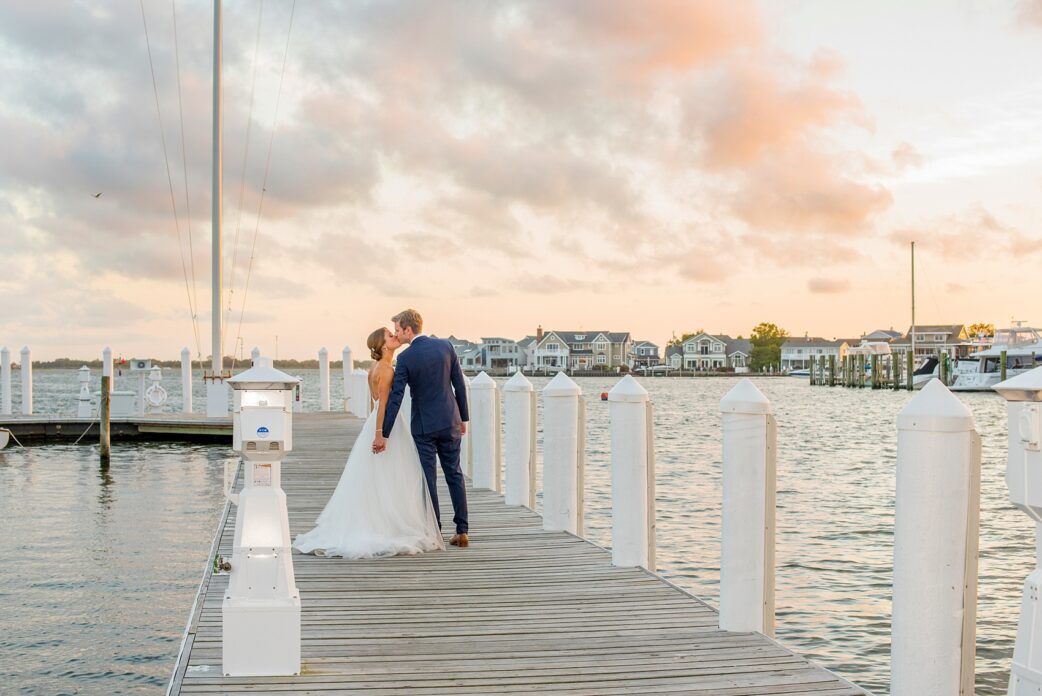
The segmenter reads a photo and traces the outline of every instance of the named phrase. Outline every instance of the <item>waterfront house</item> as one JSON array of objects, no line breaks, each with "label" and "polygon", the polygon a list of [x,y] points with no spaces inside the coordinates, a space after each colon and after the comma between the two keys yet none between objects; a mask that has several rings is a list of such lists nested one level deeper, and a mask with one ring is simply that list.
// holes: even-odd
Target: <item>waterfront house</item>
[{"label": "waterfront house", "polygon": [[631,368],[649,367],[660,365],[659,346],[648,341],[635,341],[631,350],[630,357],[630,364]]},{"label": "waterfront house", "polygon": [[518,344],[514,340],[498,337],[482,337],[479,349],[479,357],[480,369],[501,371],[503,370],[512,373],[520,367],[520,352]]},{"label": "waterfront house", "polygon": [[735,339],[723,334],[717,335],[701,332],[685,340],[679,347],[679,351],[667,352],[667,359],[672,367],[681,367],[686,370],[716,370],[746,368],[751,357],[751,343],[745,339]]},{"label": "waterfront house", "polygon": [[675,344],[673,345],[667,345],[665,356],[665,362],[671,369],[681,369],[683,366],[683,348],[679,345]]},{"label": "waterfront house", "polygon": [[[958,358],[965,357],[980,346],[970,339],[964,324],[956,325],[915,325],[916,338],[915,359],[916,365],[920,364],[929,357],[939,357],[943,352]],[[905,356],[911,347],[911,326],[908,331],[902,336],[892,341],[891,348],[893,353]]]},{"label": "waterfront house", "polygon": [[541,327],[537,330],[538,336],[527,336],[517,342],[518,350],[518,364],[522,367],[526,367],[534,365],[534,350],[537,343],[542,336],[542,331]]},{"label": "waterfront house", "polygon": [[533,368],[554,370],[567,369],[577,370],[612,369],[626,365],[632,348],[632,341],[629,332],[582,331],[547,331],[536,344],[533,351],[534,359]]},{"label": "waterfront house", "polygon": [[845,356],[848,345],[847,341],[843,339],[829,340],[819,337],[805,337],[790,337],[781,345],[781,370],[785,372],[798,369],[806,369],[810,367],[810,360],[813,356],[815,361],[826,360],[833,355],[837,363]]},{"label": "waterfront house", "polygon": [[719,336],[718,338],[724,339],[726,344],[725,351],[727,358],[727,366],[734,369],[738,372],[747,372],[751,358],[751,352],[752,348],[751,343],[748,339],[732,339],[727,336]]}]

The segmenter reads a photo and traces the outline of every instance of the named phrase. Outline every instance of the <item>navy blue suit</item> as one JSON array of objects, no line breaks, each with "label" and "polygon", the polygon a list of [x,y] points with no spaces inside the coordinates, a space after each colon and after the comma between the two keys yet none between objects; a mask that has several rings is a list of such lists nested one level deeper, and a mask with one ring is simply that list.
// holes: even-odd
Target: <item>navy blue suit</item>
[{"label": "navy blue suit", "polygon": [[411,429],[439,525],[441,521],[436,481],[436,462],[439,458],[453,505],[456,533],[468,533],[468,515],[464,479],[460,465],[461,422],[469,420],[465,380],[455,351],[449,341],[418,335],[406,350],[399,355],[382,425],[384,437],[389,437],[403,400],[406,386],[411,390]]}]

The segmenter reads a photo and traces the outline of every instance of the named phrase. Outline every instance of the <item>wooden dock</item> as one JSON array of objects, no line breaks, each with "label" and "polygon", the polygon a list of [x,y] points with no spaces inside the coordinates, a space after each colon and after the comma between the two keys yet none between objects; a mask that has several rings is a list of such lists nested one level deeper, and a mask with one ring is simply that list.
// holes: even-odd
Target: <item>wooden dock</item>
[{"label": "wooden dock", "polygon": [[[562,693],[573,694],[682,693],[722,695],[805,694],[832,696],[867,693],[760,634],[720,632],[716,611],[695,597],[643,569],[611,567],[610,553],[568,533],[543,532],[541,518],[528,509],[507,507],[500,493],[468,488],[472,547],[414,556],[355,562],[294,553],[296,580],[302,599],[302,674],[296,677],[232,678],[221,674],[221,604],[228,577],[205,573],[170,685],[169,694],[261,692],[268,694],[455,694]],[[309,530],[335,486],[361,422],[340,414],[304,414],[294,417],[294,449],[283,466],[282,483],[288,499],[292,535]],[[231,556],[235,506],[222,516],[216,542],[221,554]],[[443,490],[443,520],[452,520],[447,492]]]},{"label": "wooden dock", "polygon": [[[112,442],[164,440],[219,443],[232,443],[232,417],[208,417],[204,415],[182,414],[151,414],[140,416],[110,418]],[[56,415],[0,416],[0,427],[10,430],[17,440],[24,445],[67,443],[79,440],[85,444],[98,444],[100,432],[98,419]]]}]

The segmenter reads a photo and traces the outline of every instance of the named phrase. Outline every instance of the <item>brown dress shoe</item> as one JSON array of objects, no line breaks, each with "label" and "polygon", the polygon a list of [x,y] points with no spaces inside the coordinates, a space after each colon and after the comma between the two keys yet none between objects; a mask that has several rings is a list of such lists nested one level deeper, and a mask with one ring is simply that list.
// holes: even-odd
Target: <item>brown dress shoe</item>
[{"label": "brown dress shoe", "polygon": [[453,536],[450,541],[450,544],[457,546],[461,548],[465,548],[469,546],[469,541],[467,533],[458,533]]}]

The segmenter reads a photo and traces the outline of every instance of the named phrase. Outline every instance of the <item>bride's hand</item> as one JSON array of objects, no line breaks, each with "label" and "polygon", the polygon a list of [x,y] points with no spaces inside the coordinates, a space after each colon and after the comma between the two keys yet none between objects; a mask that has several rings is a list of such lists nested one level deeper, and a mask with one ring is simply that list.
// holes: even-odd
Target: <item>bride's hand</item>
[{"label": "bride's hand", "polygon": [[379,453],[383,452],[386,448],[386,441],[382,433],[378,432],[375,437],[372,448],[374,453]]}]

